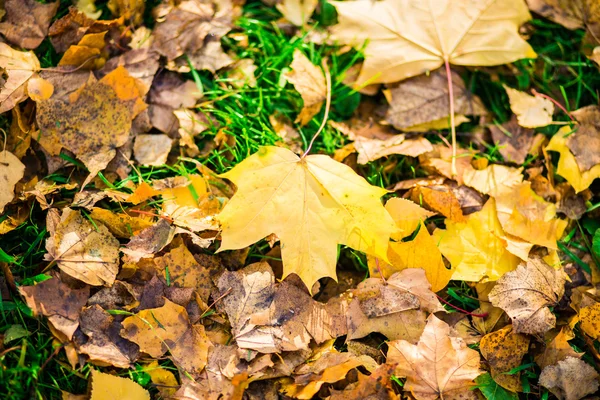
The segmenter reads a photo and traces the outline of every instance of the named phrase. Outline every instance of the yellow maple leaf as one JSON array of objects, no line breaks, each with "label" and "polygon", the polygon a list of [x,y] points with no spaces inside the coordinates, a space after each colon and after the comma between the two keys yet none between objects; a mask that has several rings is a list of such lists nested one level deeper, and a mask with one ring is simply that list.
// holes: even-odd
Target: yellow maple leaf
[{"label": "yellow maple leaf", "polygon": [[485,66],[500,65],[524,58],[535,58],[536,54],[528,43],[519,36],[518,27],[531,18],[527,8],[522,0],[440,0],[436,1],[410,0],[385,0],[378,2],[367,1],[331,2],[338,11],[339,24],[334,27],[334,38],[342,42],[360,46],[368,39],[365,50],[366,60],[355,85],[360,86],[366,83],[391,83],[437,69],[447,61],[451,64]]},{"label": "yellow maple leaf", "polygon": [[338,243],[386,260],[389,237],[395,229],[393,220],[381,204],[380,197],[388,192],[384,189],[372,186],[349,167],[323,155],[311,155],[301,158],[289,150],[277,147],[264,147],[222,176],[237,184],[237,192],[217,217],[222,227],[222,243],[219,251],[244,248],[274,233],[280,238],[284,270],[283,277],[295,272],[309,288],[321,277],[336,277],[335,269]]},{"label": "yellow maple leaf", "polygon": [[581,171],[575,157],[568,147],[567,140],[570,134],[576,135],[578,133],[571,133],[573,129],[567,126],[562,128],[551,138],[550,142],[545,150],[560,152],[560,157],[556,172],[567,180],[575,190],[578,193],[588,188],[595,179],[600,177],[600,163],[585,171]]},{"label": "yellow maple leaf", "polygon": [[452,279],[469,281],[496,280],[505,273],[514,270],[520,262],[519,258],[508,251],[504,232],[497,216],[495,200],[491,197],[481,210],[466,217],[466,222],[456,222],[446,219],[446,230],[438,229],[432,233],[442,254],[451,262],[454,272]]}]

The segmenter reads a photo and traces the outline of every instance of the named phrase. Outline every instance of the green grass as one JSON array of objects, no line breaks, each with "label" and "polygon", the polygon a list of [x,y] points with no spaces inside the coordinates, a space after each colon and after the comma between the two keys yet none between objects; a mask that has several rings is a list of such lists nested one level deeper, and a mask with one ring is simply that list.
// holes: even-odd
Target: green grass
[{"label": "green grass", "polygon": [[[332,79],[332,106],[329,119],[339,121],[349,118],[363,97],[342,84],[344,73],[362,59],[360,52],[351,51],[338,56],[336,47],[316,45],[303,39],[308,32],[292,37],[281,31],[276,23],[280,15],[257,1],[251,1],[245,8],[244,16],[237,22],[236,32],[248,34],[248,46],[242,46],[229,35],[223,39],[224,47],[240,58],[251,58],[257,67],[255,88],[233,89],[226,74],[213,75],[205,71],[190,73],[188,79],[198,78],[205,93],[202,107],[198,111],[212,114],[218,123],[197,140],[201,149],[212,141],[219,131],[235,138],[235,146],[213,150],[198,159],[219,173],[225,172],[264,145],[273,145],[280,140],[269,124],[269,116],[279,114],[293,121],[302,107],[301,97],[284,78],[295,50],[300,50],[316,64],[327,58]],[[510,110],[502,82],[524,91],[533,88],[562,102],[570,110],[598,102],[598,94],[594,88],[600,87],[600,75],[595,65],[578,51],[583,33],[570,31],[544,20],[536,19],[531,22],[532,32],[530,42],[541,57],[536,60],[521,60],[512,65],[490,69],[459,69],[467,86],[480,97],[492,113],[492,119],[500,123],[510,119]],[[41,318],[35,318],[17,295],[12,300],[0,302],[0,333],[17,324],[28,330],[28,335],[5,344],[0,353],[0,399],[60,399],[62,390],[74,393],[85,393],[90,365],[73,372],[62,350],[56,352],[47,323]],[[18,285],[27,285],[43,279],[45,240],[48,236],[45,227],[45,213],[34,202],[28,219],[17,229],[0,237],[0,261],[12,261],[10,266]],[[398,181],[425,175],[415,160],[408,157],[392,156],[357,168],[371,184],[388,187]],[[444,297],[449,302],[470,312],[478,307],[474,290],[463,282],[451,282]],[[182,160],[173,166],[140,168],[142,179],[147,180],[194,173],[194,163]],[[330,154],[347,143],[347,139],[328,125],[316,141],[312,152]],[[366,271],[365,256],[345,247],[340,252],[340,267]],[[60,58],[46,39],[36,51],[43,67],[55,66]],[[591,243],[593,230],[578,229],[563,244],[568,250],[578,246],[586,250],[586,240]],[[311,122],[299,130],[305,147],[317,130],[324,116],[322,111]],[[249,261],[263,259],[270,247],[262,241],[251,248]],[[139,365],[137,370],[123,373],[154,392],[147,375],[139,370]],[[334,17],[330,6],[324,6],[322,14],[315,17],[321,24],[330,24]],[[76,165],[48,177],[58,182],[67,182]],[[495,162],[502,161],[496,148],[491,146],[483,150],[483,156]],[[110,183],[116,188],[126,191],[125,186],[129,181],[138,182],[137,174],[132,173],[130,177]],[[61,0],[58,17],[65,15],[71,1]],[[0,116],[0,127],[7,131],[10,121],[6,116]],[[531,383],[535,385],[537,371],[528,368],[527,375]],[[105,0],[97,3],[105,18],[109,17]],[[575,341],[584,351],[586,345],[579,332]],[[103,200],[101,207],[117,209],[116,204]],[[539,131],[549,135],[556,131],[556,125]],[[62,198],[71,198],[75,192],[61,191]],[[145,18],[146,24],[152,24],[148,6]],[[566,121],[569,117],[559,113],[556,119]],[[440,141],[435,135],[427,135],[431,141]],[[467,129],[474,125],[465,124],[460,128]],[[171,363],[160,363],[172,369]],[[469,144],[462,135],[462,144]],[[385,102],[381,96],[374,101]]]}]

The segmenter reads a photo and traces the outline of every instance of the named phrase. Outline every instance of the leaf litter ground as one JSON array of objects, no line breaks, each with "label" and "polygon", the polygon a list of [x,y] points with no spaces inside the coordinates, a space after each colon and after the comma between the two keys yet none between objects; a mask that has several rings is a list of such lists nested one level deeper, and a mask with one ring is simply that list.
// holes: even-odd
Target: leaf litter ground
[{"label": "leaf litter ground", "polygon": [[600,11],[594,1],[504,0],[446,2],[434,8],[413,0],[387,0],[379,2],[277,1],[67,1],[47,2],[6,0],[2,14],[0,121],[4,138],[0,168],[0,238],[1,294],[0,392],[3,398],[130,399],[399,398],[582,398],[598,390],[600,308],[597,295],[600,231],[596,177],[600,177],[600,113],[597,104]]}]

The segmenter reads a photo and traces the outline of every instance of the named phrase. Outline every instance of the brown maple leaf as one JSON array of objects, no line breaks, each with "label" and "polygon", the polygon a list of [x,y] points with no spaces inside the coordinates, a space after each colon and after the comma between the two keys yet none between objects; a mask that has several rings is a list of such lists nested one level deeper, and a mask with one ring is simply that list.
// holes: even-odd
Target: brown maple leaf
[{"label": "brown maple leaf", "polygon": [[12,43],[22,48],[29,49],[34,49],[38,47],[47,35],[50,23],[57,11],[60,1],[44,4],[34,0],[7,0],[4,5],[6,12],[6,18],[4,22],[0,23],[0,32]]}]

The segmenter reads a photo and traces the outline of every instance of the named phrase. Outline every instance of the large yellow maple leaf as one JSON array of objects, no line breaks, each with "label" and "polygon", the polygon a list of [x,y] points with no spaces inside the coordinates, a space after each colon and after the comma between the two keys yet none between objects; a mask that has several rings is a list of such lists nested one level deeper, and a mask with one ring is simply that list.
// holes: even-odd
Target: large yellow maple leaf
[{"label": "large yellow maple leaf", "polygon": [[488,66],[505,64],[521,58],[534,58],[536,54],[528,43],[519,36],[518,27],[531,18],[524,0],[385,0],[376,2],[366,1],[331,2],[338,11],[339,23],[334,29],[334,37],[342,42],[360,46],[368,39],[365,51],[366,59],[356,83],[357,87],[367,83],[389,83],[415,76],[442,66],[445,61],[457,65]]},{"label": "large yellow maple leaf", "polygon": [[394,222],[381,203],[379,198],[388,192],[384,189],[372,186],[349,167],[323,155],[311,155],[300,158],[290,150],[277,147],[264,147],[222,176],[237,184],[237,192],[217,217],[222,227],[222,243],[219,251],[244,248],[273,233],[280,239],[285,276],[295,272],[309,288],[321,277],[336,277],[335,269],[338,244],[343,244],[387,261],[388,240],[395,229]]}]

